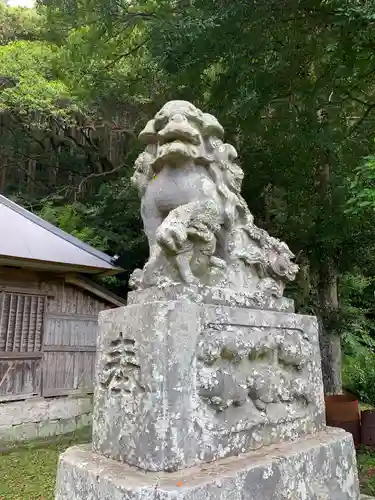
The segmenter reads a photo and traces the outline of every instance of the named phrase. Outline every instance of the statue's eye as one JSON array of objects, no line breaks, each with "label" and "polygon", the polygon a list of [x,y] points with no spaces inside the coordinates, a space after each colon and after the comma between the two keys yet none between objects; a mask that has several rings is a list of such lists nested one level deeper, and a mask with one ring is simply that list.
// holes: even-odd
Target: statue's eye
[{"label": "statue's eye", "polygon": [[168,117],[164,116],[160,116],[162,117],[156,117],[155,120],[154,127],[156,131],[157,132],[164,128],[167,124],[169,120]]}]

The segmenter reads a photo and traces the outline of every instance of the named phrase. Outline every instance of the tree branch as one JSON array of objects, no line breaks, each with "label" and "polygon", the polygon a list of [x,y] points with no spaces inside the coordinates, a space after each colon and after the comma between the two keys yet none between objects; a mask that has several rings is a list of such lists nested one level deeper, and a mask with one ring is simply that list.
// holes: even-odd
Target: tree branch
[{"label": "tree branch", "polygon": [[116,167],[115,167],[111,170],[105,172],[93,173],[89,174],[88,176],[81,180],[81,181],[78,187],[78,192],[81,193],[84,185],[90,178],[99,177],[103,177],[111,174],[115,172],[120,170],[123,166],[124,165],[120,165]]},{"label": "tree branch", "polygon": [[111,61],[107,64],[105,65],[103,69],[107,69],[122,59],[131,55],[136,52],[145,45],[150,39],[150,37],[147,37],[147,38],[137,45],[128,51],[124,53],[118,55]]},{"label": "tree branch", "polygon": [[357,130],[364,121],[370,114],[375,108],[375,103],[374,103],[370,105],[369,104],[367,109],[364,113],[361,118],[359,118],[357,122],[351,127],[349,131],[348,136],[349,137],[353,134],[355,130]]}]

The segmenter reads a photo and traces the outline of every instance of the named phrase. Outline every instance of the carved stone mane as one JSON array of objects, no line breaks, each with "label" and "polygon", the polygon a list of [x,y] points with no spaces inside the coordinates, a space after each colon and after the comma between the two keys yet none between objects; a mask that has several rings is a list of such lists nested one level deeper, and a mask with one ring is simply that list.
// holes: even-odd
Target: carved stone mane
[{"label": "carved stone mane", "polygon": [[170,101],[146,125],[139,138],[146,144],[145,150],[137,159],[132,182],[138,188],[141,198],[141,213],[150,249],[150,257],[143,270],[135,269],[129,284],[137,290],[165,284],[184,284],[223,288],[266,296],[282,297],[286,282],[295,278],[298,267],[292,260],[294,256],[286,244],[271,236],[254,224],[253,217],[241,195],[243,172],[236,162],[237,153],[234,147],[223,142],[224,130],[215,117],[201,111],[187,101]]}]

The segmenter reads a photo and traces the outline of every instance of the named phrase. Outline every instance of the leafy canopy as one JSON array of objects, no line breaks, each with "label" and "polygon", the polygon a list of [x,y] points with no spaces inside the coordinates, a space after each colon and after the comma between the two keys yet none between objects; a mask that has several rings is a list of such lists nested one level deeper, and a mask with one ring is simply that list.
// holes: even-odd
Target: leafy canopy
[{"label": "leafy canopy", "polygon": [[79,109],[78,101],[72,95],[67,85],[58,78],[54,71],[54,64],[58,52],[58,48],[45,42],[35,41],[16,41],[0,47],[0,73],[3,77],[5,85],[0,94],[0,111],[8,110],[22,115],[31,114],[37,112],[44,116],[53,115],[63,117]]}]

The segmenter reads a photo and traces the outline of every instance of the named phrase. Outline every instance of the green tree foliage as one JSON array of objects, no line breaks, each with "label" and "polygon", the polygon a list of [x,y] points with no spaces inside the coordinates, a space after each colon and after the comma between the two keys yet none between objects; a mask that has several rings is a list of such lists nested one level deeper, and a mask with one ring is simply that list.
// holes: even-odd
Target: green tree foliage
[{"label": "green tree foliage", "polygon": [[41,40],[44,26],[43,18],[36,13],[35,9],[30,9],[9,7],[1,0],[0,3],[0,44],[3,45],[12,41],[27,40],[32,41]]},{"label": "green tree foliage", "polygon": [[108,107],[112,110],[119,104],[122,112],[125,104],[134,109],[134,105],[142,109],[142,105],[150,102],[158,91],[157,79],[153,77],[159,70],[150,57],[146,44],[150,39],[148,23],[155,18],[152,10],[156,4],[152,2],[124,2],[124,11],[114,2],[98,2],[87,0],[75,2],[54,0],[40,3],[48,5],[45,10],[50,28],[48,37],[56,37],[56,32],[62,31],[60,42],[62,48],[60,63],[62,77],[68,80],[80,95],[89,100],[92,106],[101,106],[102,110],[108,114]]},{"label": "green tree foliage", "polygon": [[118,291],[123,292],[127,289],[127,283],[130,275],[136,267],[143,267],[148,255],[148,247],[142,227],[139,206],[140,206],[137,192],[130,184],[129,179],[129,175],[125,175],[120,179],[102,184],[95,198],[93,199],[91,207],[90,224],[96,228],[97,234],[107,242],[107,248],[111,249],[111,252],[118,255],[118,264],[125,272],[119,277],[120,283],[115,284]]},{"label": "green tree foliage", "polygon": [[374,300],[375,288],[375,278],[373,272],[371,277],[366,277],[357,270],[357,274],[346,274],[341,277],[339,291],[341,302],[341,313],[339,327],[342,337],[344,353],[354,358],[359,353],[365,354],[370,350],[375,352],[375,304]]},{"label": "green tree foliage", "polygon": [[371,218],[373,216],[375,208],[375,156],[370,155],[364,159],[356,170],[356,174],[351,184],[352,196],[348,201],[347,213],[351,215],[353,214]]},{"label": "green tree foliage", "polygon": [[80,203],[76,203],[59,206],[51,201],[44,202],[39,212],[39,216],[79,239],[95,247],[100,250],[105,250],[107,246],[105,239],[100,237],[93,227],[87,227],[86,223],[88,207],[85,206]]},{"label": "green tree foliage", "polygon": [[41,120],[48,119],[52,116],[64,117],[79,110],[79,105],[67,86],[58,77],[53,70],[54,62],[58,52],[56,47],[45,42],[35,41],[15,41],[0,47],[0,74],[4,76],[4,87],[0,93],[0,110],[12,112],[21,116],[29,115],[30,120],[37,117]]}]

